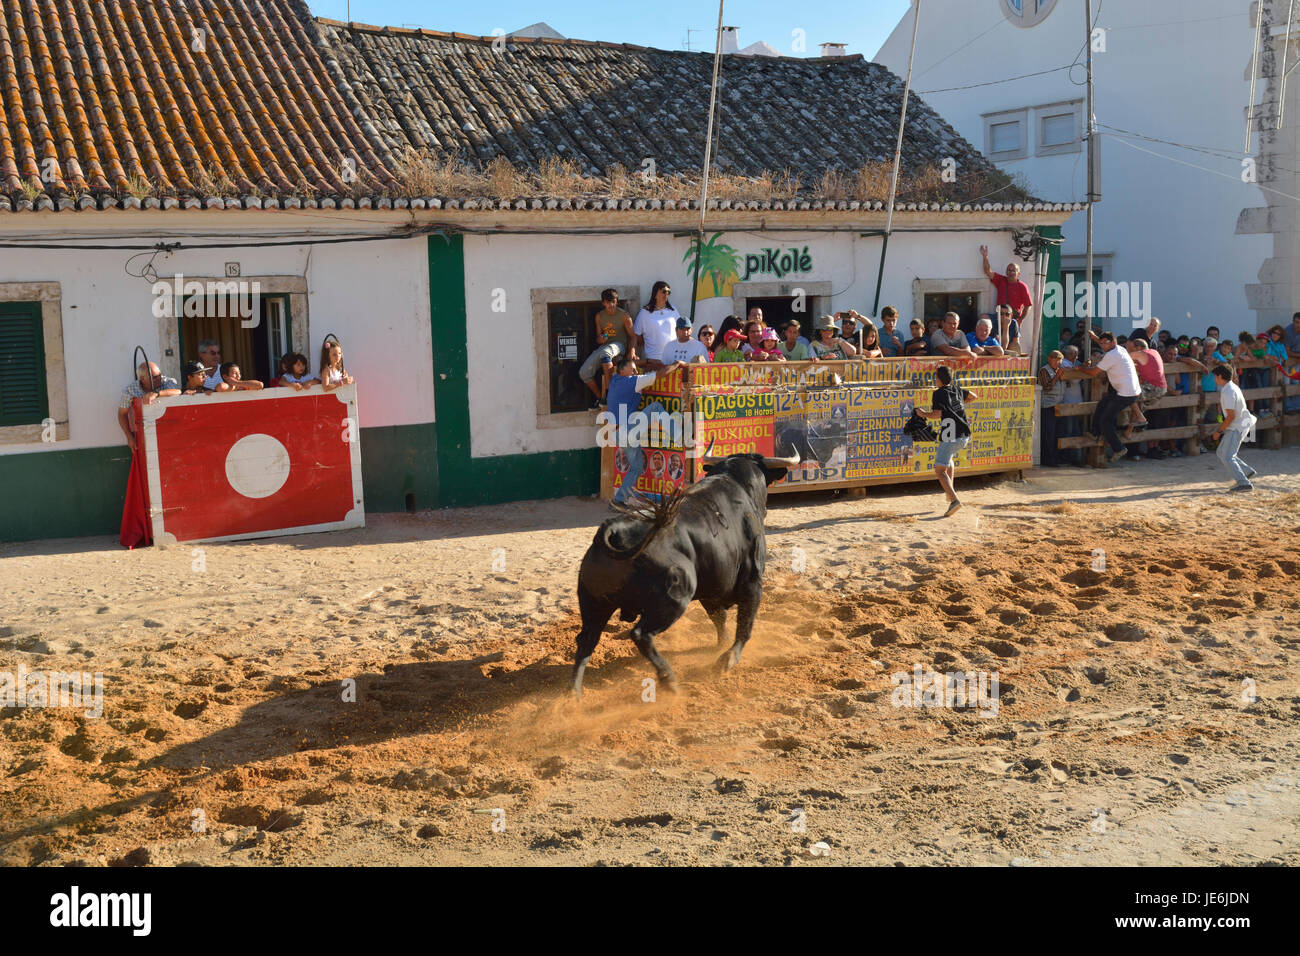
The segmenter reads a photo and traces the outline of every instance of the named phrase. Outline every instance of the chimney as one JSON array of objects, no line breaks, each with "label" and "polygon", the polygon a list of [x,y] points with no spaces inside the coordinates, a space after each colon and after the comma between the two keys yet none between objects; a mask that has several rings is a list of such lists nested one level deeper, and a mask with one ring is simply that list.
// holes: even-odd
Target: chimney
[{"label": "chimney", "polygon": [[738,52],[738,28],[733,26],[724,26],[722,29],[722,53],[727,54],[733,54]]},{"label": "chimney", "polygon": [[842,43],[822,43],[820,48],[822,57],[842,57],[846,55],[846,44]]}]

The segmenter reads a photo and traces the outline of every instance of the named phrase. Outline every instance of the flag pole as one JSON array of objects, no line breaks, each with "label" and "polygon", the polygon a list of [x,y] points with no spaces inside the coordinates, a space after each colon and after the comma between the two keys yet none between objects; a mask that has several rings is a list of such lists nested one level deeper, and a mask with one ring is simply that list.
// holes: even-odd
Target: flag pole
[{"label": "flag pole", "polygon": [[921,0],[914,0],[915,6],[911,46],[900,115],[900,120],[896,144],[887,211],[887,216],[878,271],[876,291],[872,309],[871,318],[877,318],[883,278],[883,273],[887,249],[891,230],[901,164],[901,153],[903,142],[918,29]]},{"label": "flag pole", "polygon": [[706,134],[706,140],[703,163],[702,186],[700,204],[700,217],[696,243],[696,253],[691,286],[691,297],[690,320],[694,328],[698,284],[704,239],[705,218],[706,214],[717,86],[722,48],[723,13],[725,0],[719,0],[719,11]]}]

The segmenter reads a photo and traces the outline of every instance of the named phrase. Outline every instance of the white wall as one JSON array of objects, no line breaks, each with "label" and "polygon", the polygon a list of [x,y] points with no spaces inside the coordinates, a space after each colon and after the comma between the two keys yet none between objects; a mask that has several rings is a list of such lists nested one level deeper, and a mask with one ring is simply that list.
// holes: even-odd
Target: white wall
[{"label": "white wall", "polygon": [[[434,420],[426,239],[420,238],[380,242],[182,251],[154,260],[160,279],[176,273],[220,278],[226,261],[240,261],[242,275],[305,275],[309,298],[310,344],[294,343],[316,365],[323,335],[333,331],[345,345],[345,364],[358,381],[361,427],[423,423]],[[155,362],[160,360],[158,321],[153,314],[150,282],[125,274],[130,251],[26,250],[0,247],[0,282],[56,281],[61,285],[64,350],[69,400],[69,442],[0,446],[0,454],[125,444],[115,416],[122,388],[129,383],[133,348],[141,343]],[[157,232],[135,235],[132,244],[175,241],[181,233],[230,229],[232,216],[251,227],[246,241],[257,241],[254,232],[267,218],[248,211],[167,212]],[[110,227],[120,231],[148,228],[146,212],[103,212],[92,219],[83,213],[56,213],[59,232]],[[6,215],[1,236],[39,233],[38,221],[53,227],[51,216]],[[276,228],[303,228],[282,218],[273,222]],[[133,260],[133,272],[147,260],[147,256]]]},{"label": "white wall", "polygon": [[[1234,235],[1240,210],[1261,204],[1259,187],[1241,182],[1252,35],[1246,0],[1147,0],[1141,2],[1103,2],[1097,25],[1108,28],[1105,53],[1095,53],[1096,116],[1101,123],[1165,140],[1223,151],[1227,155],[1212,155],[1131,138],[1103,136],[1103,199],[1095,209],[1094,250],[1114,257],[1108,280],[1151,282],[1155,311],[1172,331],[1202,334],[1209,323],[1236,331],[1256,326],[1244,293],[1271,252],[1268,238]],[[927,0],[922,9],[912,88],[979,150],[986,150],[983,114],[1085,97],[1083,58],[1073,70],[952,92],[930,92],[1055,69],[1073,63],[1083,44],[1085,29],[1083,0],[1060,0],[1045,21],[1029,29],[1016,28],[1002,16],[1000,0]],[[1029,158],[998,164],[1008,173],[1024,172],[1035,194],[1050,202],[1083,201],[1086,197],[1086,164],[1083,152],[1035,158],[1031,141]],[[909,10],[875,58],[902,76],[906,71],[913,25]],[[1084,254],[1086,214],[1079,212],[1063,227],[1065,256]]]},{"label": "white wall", "polygon": [[[472,454],[476,457],[576,449],[595,446],[596,425],[539,429],[536,424],[536,365],[530,291],[535,288],[639,285],[643,304],[654,282],[662,278],[671,284],[673,305],[685,315],[690,311],[690,280],[682,260],[688,242],[665,233],[624,236],[466,236],[465,259]],[[898,308],[903,329],[913,316],[913,279],[963,279],[983,276],[978,246],[989,243],[993,262],[1000,268],[1015,257],[1009,231],[895,232],[890,242],[880,303]],[[776,280],[771,276],[753,276],[750,281],[829,282],[833,291],[830,311],[853,308],[868,315],[873,303],[881,244],[879,238],[858,238],[856,233],[728,232],[721,239],[743,254],[772,246],[809,245],[814,267],[810,273]],[[730,298],[705,300],[697,310],[696,325],[718,322],[733,310]],[[505,290],[506,313],[491,311],[495,289]],[[1033,284],[1032,263],[1022,263],[1023,278]],[[981,279],[982,287],[991,294],[993,286]]]}]

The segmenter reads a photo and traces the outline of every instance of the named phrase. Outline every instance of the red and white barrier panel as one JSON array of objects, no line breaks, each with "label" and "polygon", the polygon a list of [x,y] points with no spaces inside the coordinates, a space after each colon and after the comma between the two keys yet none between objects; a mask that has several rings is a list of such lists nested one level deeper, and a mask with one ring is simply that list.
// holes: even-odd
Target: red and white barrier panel
[{"label": "red and white barrier panel", "polygon": [[285,388],[168,398],[143,407],[143,429],[151,521],[156,546],[191,541],[216,541],[364,527],[364,510],[356,385],[347,385],[326,393],[318,387],[303,392]]}]

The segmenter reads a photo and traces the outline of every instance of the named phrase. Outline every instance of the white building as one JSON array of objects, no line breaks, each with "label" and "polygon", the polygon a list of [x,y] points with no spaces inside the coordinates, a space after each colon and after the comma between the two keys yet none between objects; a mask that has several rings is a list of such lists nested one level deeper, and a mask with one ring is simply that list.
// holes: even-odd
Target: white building
[{"label": "white building", "polygon": [[[1259,155],[1260,136],[1253,137],[1251,155],[1245,154],[1246,114],[1251,92],[1253,5],[1245,0],[1095,0],[1095,114],[1101,130],[1101,201],[1095,208],[1095,274],[1099,280],[1151,283],[1154,311],[1174,333],[1203,334],[1208,324],[1229,333],[1264,328],[1300,308],[1300,289],[1295,286],[1295,110],[1300,108],[1300,90],[1292,89],[1289,138],[1274,138],[1274,166],[1287,168],[1263,171],[1257,184],[1242,161]],[[1085,130],[1085,0],[923,0],[916,49],[912,88],[1003,170],[1023,177],[1032,193],[1084,201],[1088,177],[1082,136]],[[899,74],[906,71],[916,5],[902,19],[875,58]],[[1062,272],[1084,273],[1085,213],[1078,213],[1063,227]],[[1272,37],[1264,40],[1280,61],[1279,32],[1284,31],[1287,2],[1273,2]],[[1271,211],[1243,216],[1243,210],[1276,201]],[[1263,176],[1289,177],[1289,181],[1262,182]],[[1270,237],[1248,233],[1277,233],[1277,253]],[[1257,99],[1264,100],[1266,83],[1260,80]],[[1124,330],[1130,323],[1103,323]]]},{"label": "white building", "polygon": [[[147,36],[167,70],[132,79],[156,112],[140,123],[96,74],[38,76],[0,60],[0,87],[43,86],[0,120],[0,521],[0,540],[109,533],[118,527],[130,457],[115,414],[139,346],[173,378],[208,336],[253,379],[273,377],[279,354],[301,351],[314,364],[326,334],[337,335],[357,384],[365,507],[370,512],[591,494],[600,486],[595,420],[575,369],[591,350],[601,289],[614,286],[634,314],[660,278],[672,284],[674,306],[690,313],[692,237],[699,223],[698,200],[682,199],[681,180],[701,158],[711,57],[580,41],[479,39],[311,19],[294,0],[264,0],[274,18],[240,25],[226,44],[194,51],[191,32],[153,35],[134,6],[82,39],[95,52]],[[696,327],[761,304],[770,316],[872,309],[885,215],[882,201],[823,197],[807,190],[789,197],[710,200],[708,268],[697,285]],[[719,169],[754,180],[783,161],[809,185],[851,156],[879,161],[892,155],[902,80],[857,56],[820,60],[727,56],[719,117]],[[903,202],[895,216],[880,304],[895,304],[904,317],[990,310],[992,290],[973,255],[980,243],[1009,260],[1016,236],[1059,227],[1075,207],[1035,201],[967,204],[954,192],[952,202]],[[588,176],[615,164],[635,172],[651,157],[660,173],[636,199],[612,193],[613,175],[592,195],[561,175],[549,193],[501,194],[483,177],[470,185],[441,175],[440,159],[416,170],[404,165],[412,147],[482,163],[502,156],[523,171],[561,155]],[[157,281],[240,281],[259,295],[254,328],[220,309],[159,315]],[[910,163],[941,152],[985,173],[996,172],[940,118],[918,103],[903,150]],[[770,94],[795,84],[816,108],[817,134],[789,147],[788,133],[810,110]],[[160,103],[218,103],[210,124],[186,123]],[[258,65],[262,52],[298,70],[268,87]],[[20,39],[26,48],[45,49],[51,40],[32,26]],[[92,124],[85,102],[105,103],[111,126]]]}]

